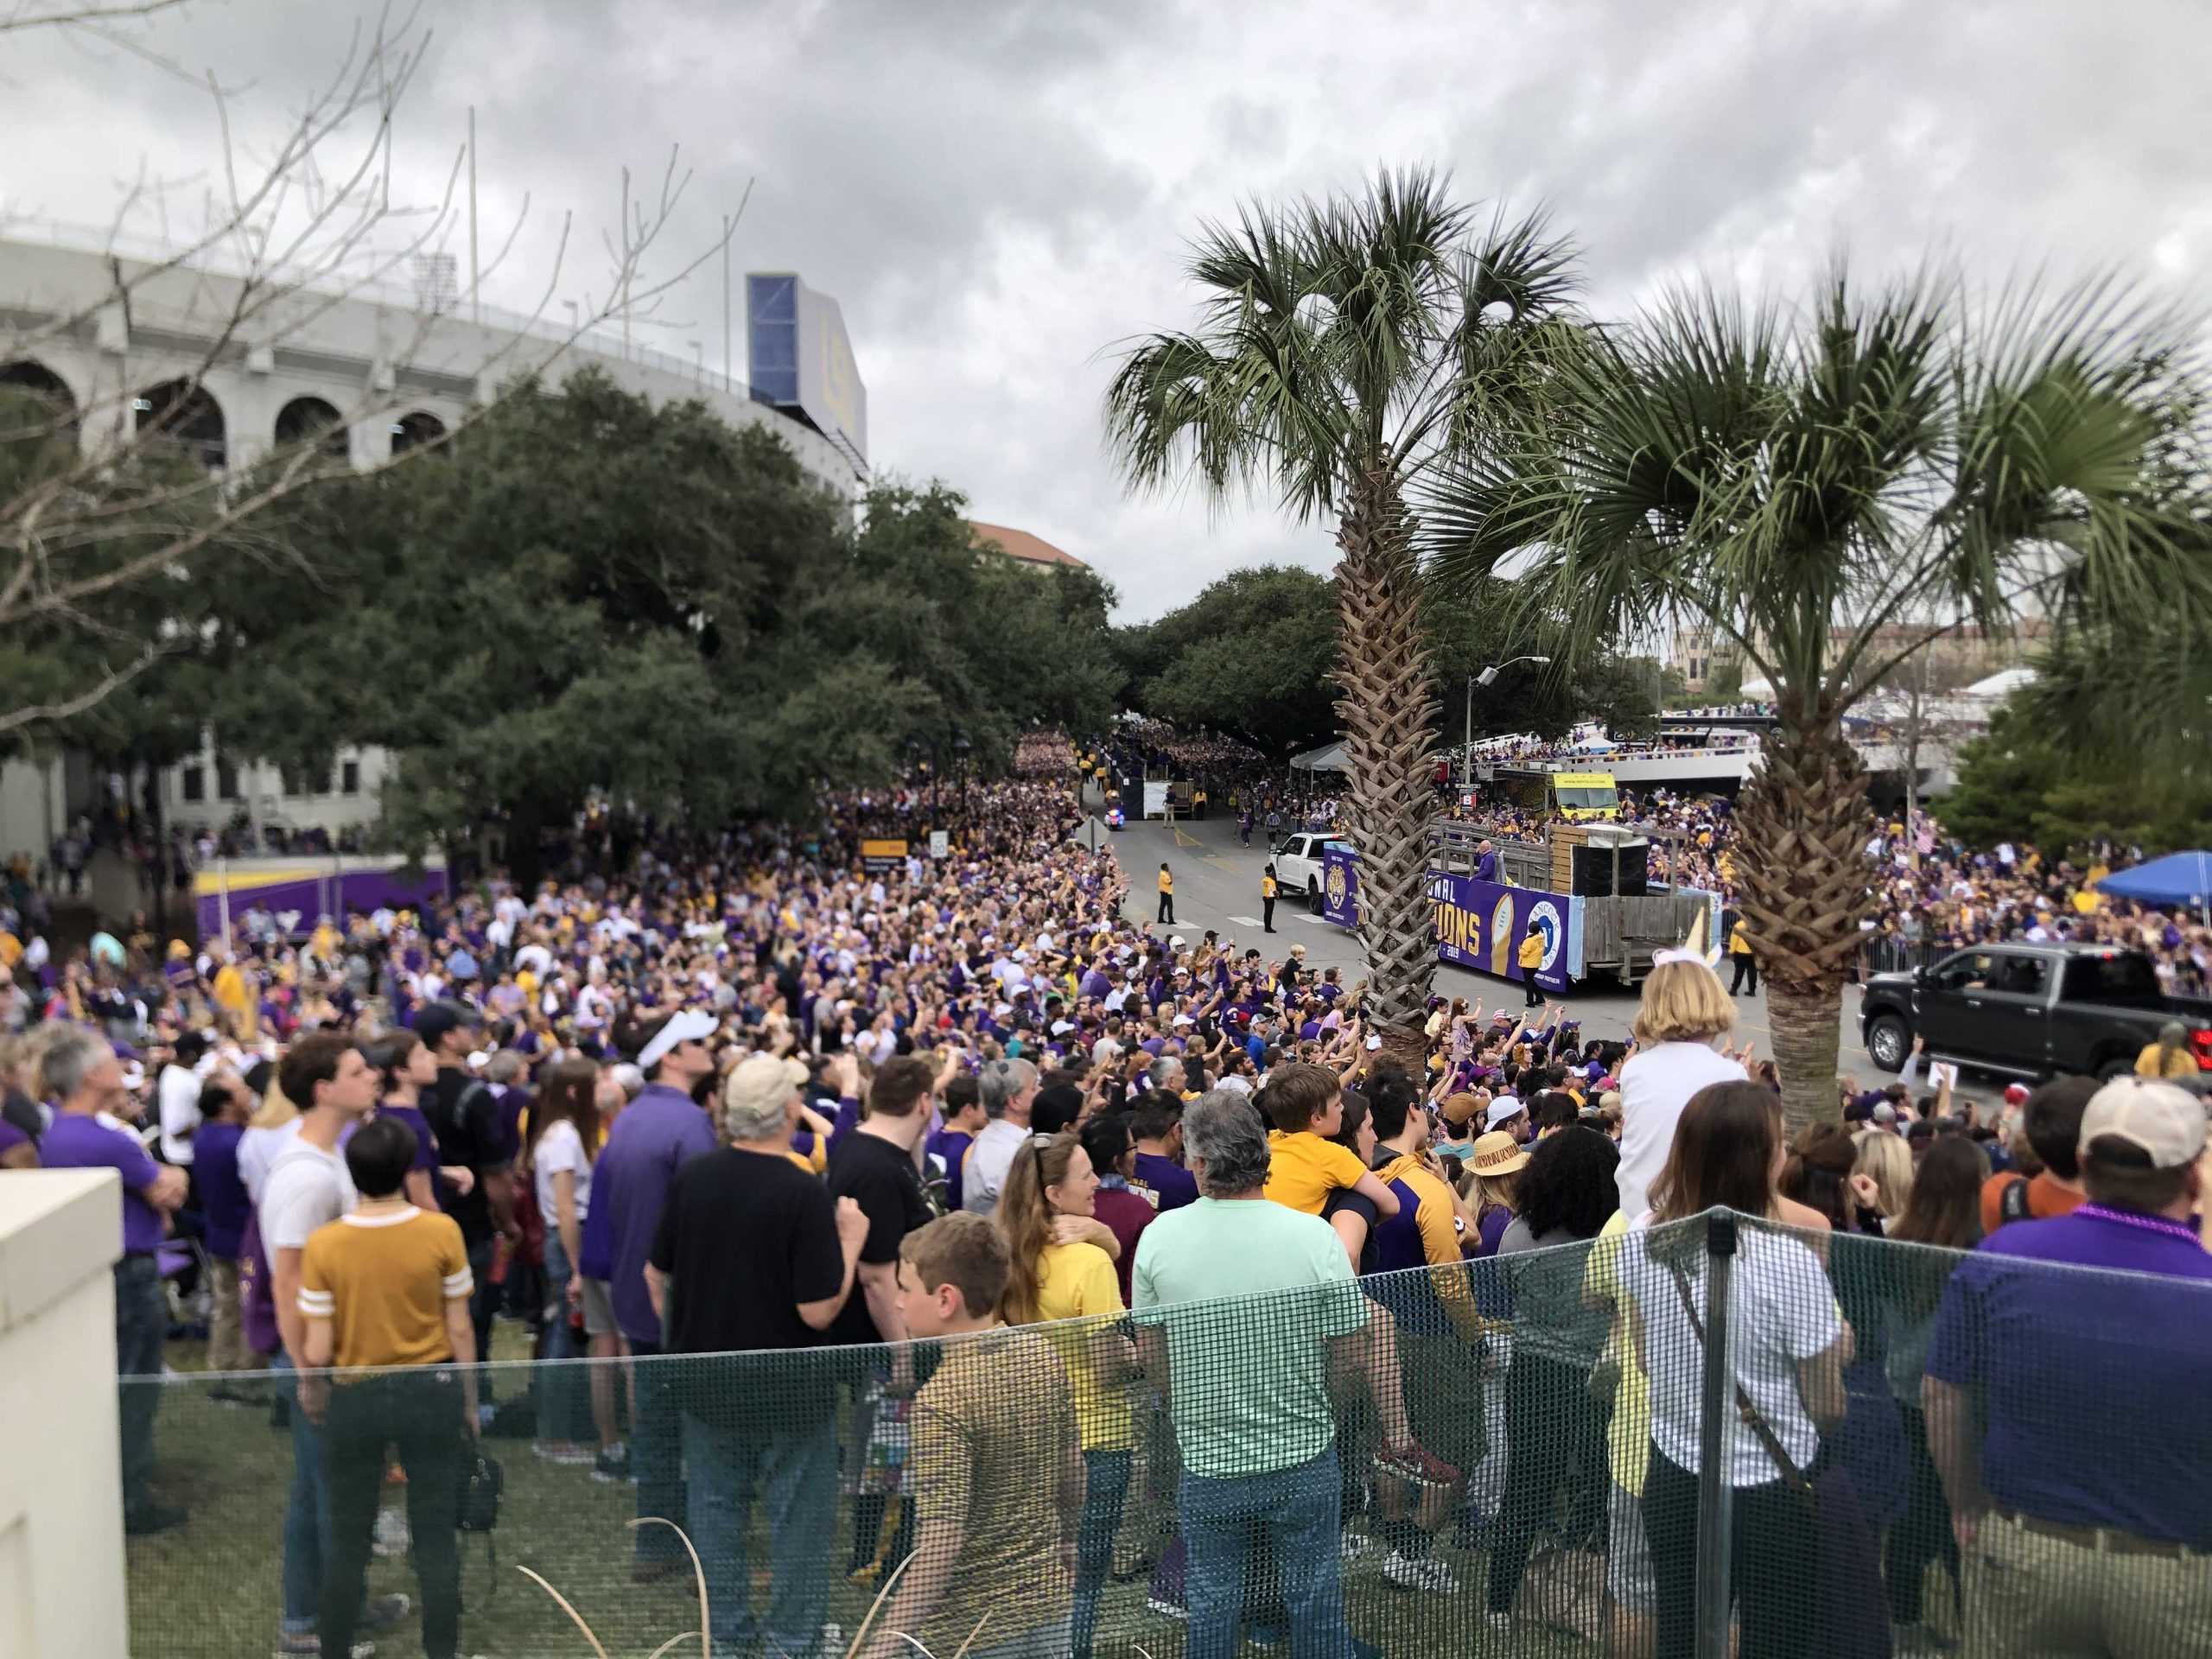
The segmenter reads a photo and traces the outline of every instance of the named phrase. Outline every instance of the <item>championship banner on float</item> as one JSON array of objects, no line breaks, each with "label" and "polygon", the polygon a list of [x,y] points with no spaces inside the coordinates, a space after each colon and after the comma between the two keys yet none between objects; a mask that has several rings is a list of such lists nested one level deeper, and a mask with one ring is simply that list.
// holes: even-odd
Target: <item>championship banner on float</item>
[{"label": "championship banner on float", "polygon": [[1429,886],[1440,960],[1515,981],[1529,978],[1518,963],[1520,944],[1533,924],[1544,941],[1545,956],[1533,976],[1538,988],[1563,993],[1583,971],[1583,900],[1580,898],[1432,871]]},{"label": "championship banner on float", "polygon": [[[1584,972],[1583,900],[1580,898],[1432,871],[1428,887],[1439,960],[1514,981],[1525,977],[1518,963],[1519,944],[1534,922],[1545,942],[1546,956],[1534,979],[1540,988],[1562,992]],[[1323,918],[1350,929],[1357,926],[1357,855],[1332,846],[1324,853]]]}]

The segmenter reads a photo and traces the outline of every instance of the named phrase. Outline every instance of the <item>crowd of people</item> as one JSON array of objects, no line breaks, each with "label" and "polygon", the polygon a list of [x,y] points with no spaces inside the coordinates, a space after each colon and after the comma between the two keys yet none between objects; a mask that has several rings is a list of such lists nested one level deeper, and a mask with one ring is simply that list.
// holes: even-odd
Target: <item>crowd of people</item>
[{"label": "crowd of people", "polygon": [[[715,1643],[802,1656],[821,1650],[834,1575],[890,1588],[867,1651],[1090,1656],[1113,1582],[1141,1578],[1153,1615],[1184,1621],[1191,1655],[1221,1659],[1243,1637],[1332,1659],[1376,1650],[1385,1635],[1345,1587],[1370,1567],[1395,1595],[1472,1598],[1499,1628],[1563,1624],[1629,1656],[1692,1651],[1704,1322],[1714,1310],[1704,1213],[1740,1211],[1729,1355],[1741,1399],[1724,1435],[1745,1655],[1830,1652],[1840,1620],[1872,1626],[1866,1652],[1931,1651],[1962,1630],[1986,1651],[2186,1652],[2208,1624],[2207,1432],[2161,1410],[2159,1460],[2128,1448],[2151,1425],[2120,1402],[2187,1399],[2212,1349],[2190,1281],[2212,1277],[2196,1225],[2204,1110],[2164,1082],[2047,1084],[1984,1122],[1904,1080],[1785,1144],[1772,1068],[1732,1042],[1736,1006],[1702,960],[1673,952],[1649,976],[1630,1042],[1586,1041],[1557,1004],[1502,1014],[1438,1000],[1417,1045],[1369,1027],[1357,982],[1124,915],[1125,875],[1075,838],[1077,750],[1042,733],[968,798],[948,857],[927,858],[928,794],[914,786],[824,797],[818,824],[637,836],[623,866],[566,868],[531,889],[496,879],[439,908],[328,918],[308,935],[100,953],[14,976],[0,1166],[115,1166],[125,1190],[115,1317],[121,1370],[151,1377],[175,1357],[166,1255],[192,1240],[221,1391],[285,1401],[296,1469],[283,1520],[278,1652],[348,1654],[411,1606],[365,1592],[386,1457],[398,1458],[429,1659],[461,1651],[455,1509],[478,1436],[517,1419],[544,1463],[634,1488],[638,1516],[682,1524],[703,1564]],[[156,1386],[124,1395],[125,1527],[139,1535],[193,1526],[159,1478]],[[497,1401],[488,1372],[503,1304],[524,1314],[536,1357],[604,1362],[536,1369],[528,1398]],[[685,1570],[682,1538],[639,1527],[629,1573],[645,1584]],[[2126,1270],[2098,1298],[2052,1294],[2050,1262]],[[755,1502],[768,1526],[765,1596],[747,1559]],[[903,831],[907,856],[866,858],[861,842]]]}]

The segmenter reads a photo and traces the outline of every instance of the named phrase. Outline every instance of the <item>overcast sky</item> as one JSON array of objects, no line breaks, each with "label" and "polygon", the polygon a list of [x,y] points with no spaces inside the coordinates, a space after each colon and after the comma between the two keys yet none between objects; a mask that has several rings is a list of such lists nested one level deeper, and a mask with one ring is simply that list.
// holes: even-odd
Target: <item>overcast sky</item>
[{"label": "overcast sky", "polygon": [[[533,303],[560,212],[573,209],[587,245],[563,285],[579,296],[600,282],[620,165],[656,178],[673,143],[697,172],[668,257],[699,245],[756,175],[733,264],[796,270],[841,302],[868,396],[871,460],[878,473],[943,478],[968,494],[975,518],[1027,528],[1092,563],[1119,588],[1123,618],[1154,616],[1240,563],[1330,563],[1327,529],[1290,524],[1266,500],[1217,512],[1192,494],[1128,499],[1102,448],[1098,406],[1117,341],[1191,319],[1184,238],[1240,199],[1351,188],[1378,164],[1440,164],[1470,200],[1547,206],[1584,248],[1593,305],[1618,315],[1685,275],[1791,289],[1839,248],[1874,272],[1947,250],[1989,276],[2110,262],[2186,293],[2212,265],[2212,148],[2202,141],[2202,69],[2212,58],[2212,8],[2200,0],[2004,0],[2004,3],[1691,0],[1418,4],[1171,0],[442,0],[423,9],[435,37],[402,115],[394,196],[434,200],[477,106],[485,225],[504,226],[530,194],[531,226],[491,297]],[[0,37],[0,211],[102,221],[131,176],[209,177],[222,152],[207,96],[129,52],[86,41]],[[238,87],[233,116],[251,145],[304,103],[364,17],[341,0],[195,0],[130,39]],[[721,360],[718,266],[670,303],[655,345]],[[190,219],[190,184],[170,211]]]}]

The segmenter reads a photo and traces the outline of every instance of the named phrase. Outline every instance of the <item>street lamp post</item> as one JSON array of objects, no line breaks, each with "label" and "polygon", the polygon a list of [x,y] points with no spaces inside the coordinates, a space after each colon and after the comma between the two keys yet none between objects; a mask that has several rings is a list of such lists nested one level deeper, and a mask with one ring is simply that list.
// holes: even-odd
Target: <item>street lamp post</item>
[{"label": "street lamp post", "polygon": [[1473,768],[1472,752],[1471,695],[1476,686],[1488,687],[1494,683],[1502,671],[1521,663],[1548,664],[1552,659],[1544,655],[1527,654],[1487,666],[1468,682],[1465,693],[1464,742],[1463,781],[1471,779]]}]

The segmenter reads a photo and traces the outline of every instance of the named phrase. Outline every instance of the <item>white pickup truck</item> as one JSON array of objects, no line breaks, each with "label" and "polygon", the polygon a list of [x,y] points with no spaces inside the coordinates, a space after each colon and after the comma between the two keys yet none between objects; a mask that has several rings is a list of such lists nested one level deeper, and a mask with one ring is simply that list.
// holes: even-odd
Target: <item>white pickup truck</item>
[{"label": "white pickup truck", "polygon": [[1349,849],[1351,844],[1339,836],[1323,833],[1296,832],[1284,836],[1274,857],[1281,897],[1294,900],[1303,897],[1315,915],[1323,911],[1324,851],[1331,843]]}]

